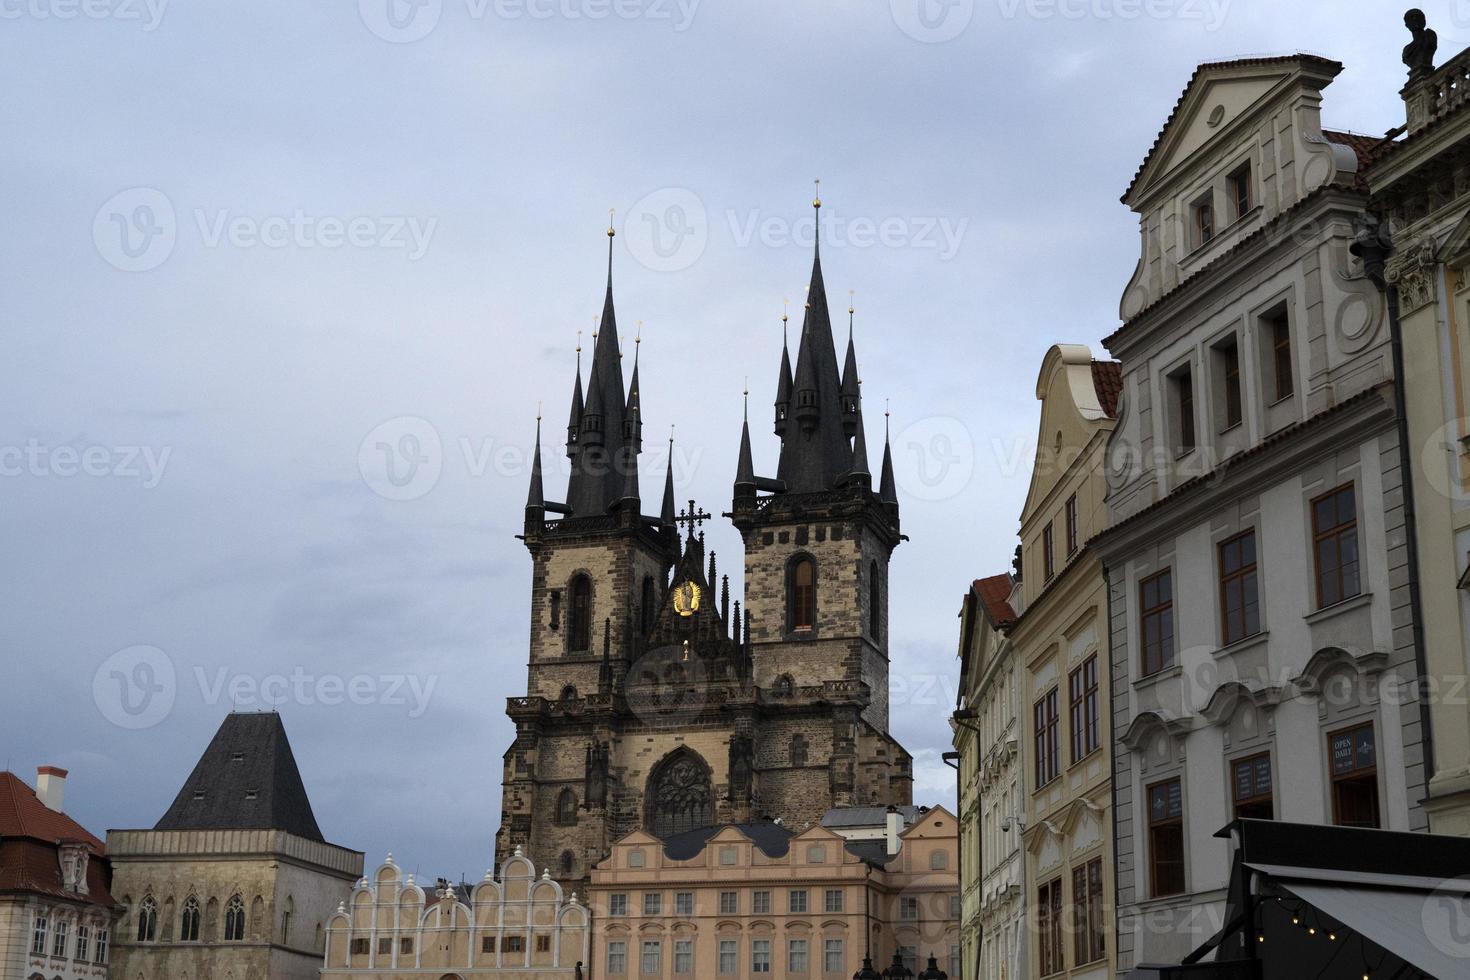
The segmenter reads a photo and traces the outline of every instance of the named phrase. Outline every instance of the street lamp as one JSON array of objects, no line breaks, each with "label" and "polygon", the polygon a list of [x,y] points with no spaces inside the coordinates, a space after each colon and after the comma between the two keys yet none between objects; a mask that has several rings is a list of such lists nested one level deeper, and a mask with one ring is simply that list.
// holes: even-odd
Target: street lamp
[{"label": "street lamp", "polygon": [[926,969],[918,974],[917,980],[948,980],[948,974],[939,969],[936,958],[931,952]]},{"label": "street lamp", "polygon": [[914,980],[914,973],[903,964],[901,951],[895,950],[892,964],[882,973],[883,980]]},{"label": "street lamp", "polygon": [[873,967],[871,957],[865,956],[863,962],[863,968],[853,975],[853,980],[882,980],[881,976]]}]

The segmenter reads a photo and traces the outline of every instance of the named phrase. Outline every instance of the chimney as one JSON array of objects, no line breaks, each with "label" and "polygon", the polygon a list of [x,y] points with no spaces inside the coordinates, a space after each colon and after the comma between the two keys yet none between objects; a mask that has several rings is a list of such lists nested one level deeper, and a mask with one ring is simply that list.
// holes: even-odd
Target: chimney
[{"label": "chimney", "polygon": [[891,805],[887,808],[885,829],[886,833],[886,846],[888,855],[891,856],[899,852],[901,845],[899,836],[903,828],[903,818],[896,806]]},{"label": "chimney", "polygon": [[63,811],[63,801],[65,782],[68,774],[67,770],[52,766],[42,766],[37,768],[37,776],[35,789],[38,800],[48,808],[59,813]]}]

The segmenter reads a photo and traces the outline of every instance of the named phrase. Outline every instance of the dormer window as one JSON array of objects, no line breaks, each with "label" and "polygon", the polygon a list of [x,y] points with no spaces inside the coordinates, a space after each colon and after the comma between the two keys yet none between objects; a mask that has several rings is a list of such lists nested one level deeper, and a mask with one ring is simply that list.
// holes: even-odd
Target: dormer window
[{"label": "dormer window", "polygon": [[1227,187],[1232,205],[1234,216],[1237,220],[1244,217],[1253,208],[1253,201],[1251,171],[1250,163],[1246,162],[1230,174],[1227,180]]},{"label": "dormer window", "polygon": [[1215,235],[1215,225],[1212,194],[1207,192],[1193,203],[1190,208],[1194,248],[1200,247],[1212,240]]}]

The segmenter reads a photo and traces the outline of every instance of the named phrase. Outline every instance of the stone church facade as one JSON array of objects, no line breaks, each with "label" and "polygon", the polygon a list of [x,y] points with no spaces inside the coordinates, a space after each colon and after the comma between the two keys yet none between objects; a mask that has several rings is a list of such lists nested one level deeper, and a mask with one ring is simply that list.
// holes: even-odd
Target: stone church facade
[{"label": "stone church facade", "polygon": [[911,757],[888,733],[888,563],[901,537],[891,458],[886,445],[876,489],[871,473],[851,325],[844,364],[837,356],[818,252],[815,258],[795,366],[782,346],[773,425],[782,447],[775,477],[755,476],[748,417],[741,435],[732,505],[727,515],[744,539],[744,599],[731,602],[730,585],[699,529],[707,518],[692,502],[677,514],[671,468],[666,472],[658,517],[643,515],[639,474],[643,421],[637,357],[625,390],[612,293],[610,229],[608,286],[585,392],[579,364],[565,443],[572,467],[565,503],[545,498],[539,432],[522,536],[533,560],[527,695],[507,701],[518,733],[504,760],[502,823],[496,838],[497,863],[519,848],[569,890],[585,890],[590,871],[626,835],[640,828],[662,839],[698,827],[772,818],[799,832],[835,806],[911,804]]}]

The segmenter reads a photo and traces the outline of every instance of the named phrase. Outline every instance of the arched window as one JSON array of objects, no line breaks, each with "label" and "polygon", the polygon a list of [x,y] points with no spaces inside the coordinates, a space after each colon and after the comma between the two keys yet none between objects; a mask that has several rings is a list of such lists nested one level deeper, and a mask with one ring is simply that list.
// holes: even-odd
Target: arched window
[{"label": "arched window", "polygon": [[281,943],[284,945],[289,944],[290,929],[291,921],[294,911],[294,899],[288,895],[282,914],[281,921]]},{"label": "arched window", "polygon": [[559,861],[559,869],[562,877],[569,877],[575,872],[575,858],[572,851],[568,850],[561,853]]},{"label": "arched window", "polygon": [[788,697],[792,695],[794,691],[794,682],[790,674],[784,674],[776,679],[774,686],[774,693],[779,696]]},{"label": "arched window", "polygon": [[697,754],[687,749],[679,749],[659,763],[650,776],[646,798],[645,829],[661,838],[708,826],[713,822],[713,798],[709,768]]},{"label": "arched window", "polygon": [[790,766],[795,767],[805,767],[808,760],[808,747],[806,738],[801,735],[797,735],[792,738],[789,751],[790,757]]},{"label": "arched window", "polygon": [[152,896],[146,896],[140,905],[137,922],[137,943],[154,942],[156,936],[158,911],[156,902]]},{"label": "arched window", "polygon": [[574,652],[585,652],[591,649],[592,588],[590,579],[585,575],[579,575],[573,579],[570,588],[570,622],[569,651]]},{"label": "arched window", "polygon": [[802,556],[791,565],[789,573],[788,604],[790,629],[794,631],[809,630],[815,626],[816,604],[816,568],[814,560],[807,556]]},{"label": "arched window", "polygon": [[564,789],[560,794],[557,801],[555,818],[557,825],[568,826],[577,824],[577,800],[574,791],[570,789]]},{"label": "arched window", "polygon": [[245,923],[246,917],[243,898],[237,894],[230,898],[227,904],[225,915],[224,941],[235,942],[243,941],[245,937]]},{"label": "arched window", "polygon": [[560,693],[560,701],[569,701],[576,700],[578,696],[577,688],[573,685],[565,685]]},{"label": "arched window", "polygon": [[194,942],[199,941],[201,917],[198,900],[191,895],[184,904],[179,927],[179,942]]},{"label": "arched window", "polygon": [[874,560],[870,565],[869,574],[869,629],[871,638],[876,642],[881,642],[881,617],[882,597],[879,564]]},{"label": "arched window", "polygon": [[642,585],[640,624],[644,633],[648,633],[652,628],[656,614],[656,588],[654,579],[651,575],[644,577]]}]

